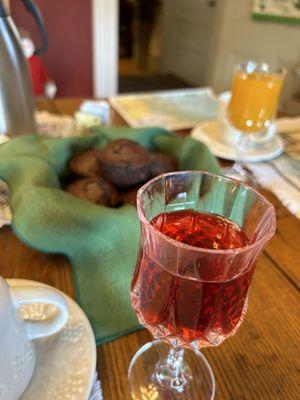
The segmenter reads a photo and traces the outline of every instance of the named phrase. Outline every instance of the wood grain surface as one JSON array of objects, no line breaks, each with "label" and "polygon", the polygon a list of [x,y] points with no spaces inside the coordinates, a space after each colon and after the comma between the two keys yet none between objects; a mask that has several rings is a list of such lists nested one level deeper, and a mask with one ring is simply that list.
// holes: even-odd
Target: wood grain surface
[{"label": "wood grain surface", "polygon": [[[217,385],[216,400],[300,400],[300,360],[299,341],[300,319],[299,293],[300,267],[300,221],[290,214],[284,206],[271,194],[263,191],[266,196],[275,206],[277,215],[277,232],[258,262],[250,296],[249,308],[245,320],[236,335],[224,342],[220,347],[203,350],[214,371]],[[26,247],[14,234],[8,226],[0,230],[0,274],[5,278],[21,278],[37,280],[53,286],[74,297],[70,265],[63,256],[45,254]],[[103,390],[104,400],[130,400],[127,390],[126,376],[129,363],[136,351],[145,343],[152,339],[146,329],[98,347],[98,370]],[[72,114],[83,99],[66,99],[53,102],[39,103],[41,109],[64,114]],[[112,111],[112,124],[123,125],[123,120]]]}]

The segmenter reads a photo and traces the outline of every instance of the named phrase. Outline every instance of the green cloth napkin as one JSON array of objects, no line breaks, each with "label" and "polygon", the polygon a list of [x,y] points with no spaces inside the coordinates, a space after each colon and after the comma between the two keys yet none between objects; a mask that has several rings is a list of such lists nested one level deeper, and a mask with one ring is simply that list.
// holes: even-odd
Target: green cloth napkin
[{"label": "green cloth napkin", "polygon": [[160,128],[133,129],[99,127],[89,136],[53,139],[34,136],[25,136],[14,139],[0,146],[0,177],[6,181],[10,188],[10,203],[13,213],[13,231],[28,245],[44,252],[65,254],[71,262],[77,298],[92,324],[98,344],[116,338],[139,328],[138,322],[130,304],[129,291],[131,278],[137,255],[139,239],[139,224],[135,207],[128,205],[115,209],[95,205],[75,197],[60,189],[60,180],[65,174],[68,161],[74,153],[93,147],[102,147],[112,140],[123,137],[131,139],[151,150],[161,151],[173,155],[178,159],[181,169],[201,169],[219,173],[220,169],[216,160],[205,145],[190,138],[180,138],[170,132]]}]

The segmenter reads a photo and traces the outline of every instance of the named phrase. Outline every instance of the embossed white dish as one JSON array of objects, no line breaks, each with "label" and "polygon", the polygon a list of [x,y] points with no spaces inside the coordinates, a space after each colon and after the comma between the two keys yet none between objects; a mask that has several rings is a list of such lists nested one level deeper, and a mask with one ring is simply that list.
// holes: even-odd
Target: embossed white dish
[{"label": "embossed white dish", "polygon": [[[19,400],[31,400],[35,399],[50,400],[87,400],[91,392],[96,365],[96,346],[93,332],[89,322],[86,316],[79,306],[69,297],[65,295],[67,301],[69,306],[69,319],[66,325],[59,333],[46,339],[35,340],[35,344],[37,352],[37,365],[31,382]],[[22,313],[26,318],[35,319],[44,318],[52,314],[53,310],[52,306],[40,304],[34,308],[32,305],[22,309]],[[48,287],[45,284],[33,281],[17,279],[7,279],[9,286],[31,285]]]},{"label": "embossed white dish", "polygon": [[[218,157],[229,160],[235,160],[237,152],[235,146],[225,143],[219,130],[219,126],[217,121],[207,121],[199,124],[192,130],[191,137],[204,143],[208,146],[213,154]],[[249,147],[244,154],[244,162],[257,162],[270,160],[280,155],[284,149],[284,145],[282,140],[279,135],[274,135],[274,137],[268,141],[258,146]]]}]

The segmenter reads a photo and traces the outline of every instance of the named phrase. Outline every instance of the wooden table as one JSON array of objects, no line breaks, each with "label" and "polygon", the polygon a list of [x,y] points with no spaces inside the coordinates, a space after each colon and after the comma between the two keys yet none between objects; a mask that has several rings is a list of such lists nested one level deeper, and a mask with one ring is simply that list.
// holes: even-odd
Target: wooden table
[{"label": "wooden table", "polygon": [[[299,350],[300,312],[299,302],[300,260],[300,222],[288,212],[272,194],[264,193],[275,205],[277,213],[277,232],[258,262],[250,297],[250,304],[246,319],[236,335],[223,343],[220,347],[207,349],[204,352],[214,371],[217,384],[217,400],[300,400],[300,354]],[[27,247],[17,238],[8,226],[0,230],[0,275],[6,278],[24,278],[44,282],[61,290],[70,296],[74,297],[70,266],[66,258],[59,255],[47,255]],[[126,376],[129,363],[138,348],[151,339],[146,329],[98,347],[98,370],[102,385],[105,400],[128,400]],[[53,101],[39,101],[39,108],[60,114],[72,114],[83,99],[66,99]],[[124,121],[113,112],[112,123],[116,125],[125,125]]]}]

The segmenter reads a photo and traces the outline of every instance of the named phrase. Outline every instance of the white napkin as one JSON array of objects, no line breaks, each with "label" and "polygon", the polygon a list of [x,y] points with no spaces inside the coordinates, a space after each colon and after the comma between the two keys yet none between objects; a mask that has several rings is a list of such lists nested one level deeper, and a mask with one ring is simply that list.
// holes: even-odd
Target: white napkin
[{"label": "white napkin", "polygon": [[251,170],[260,185],[274,193],[289,210],[292,213],[298,218],[300,218],[300,117],[290,118],[278,119],[276,122],[277,131],[280,131],[285,143],[285,153],[279,157],[268,162],[252,163],[247,163],[247,167]]},{"label": "white napkin", "polygon": [[253,163],[247,163],[247,167],[252,171],[260,186],[265,188],[274,193],[290,212],[300,219],[300,180],[297,176],[300,172],[300,163],[297,161],[298,168],[293,169],[287,155],[283,155],[274,160],[269,162]]},{"label": "white napkin", "polygon": [[97,373],[95,373],[93,385],[92,390],[90,395],[89,400],[103,400],[103,398],[101,386],[100,382],[97,377]]},{"label": "white napkin", "polygon": [[11,222],[12,216],[10,208],[8,202],[8,187],[4,181],[0,180],[0,228],[5,225],[9,225]]},{"label": "white napkin", "polygon": [[[12,216],[10,208],[8,202],[8,191],[9,191],[8,187],[6,183],[0,179],[0,228],[5,225],[9,225],[11,222]],[[0,134],[0,144],[5,142],[9,140],[9,139],[6,135],[2,134]]]},{"label": "white napkin", "polygon": [[275,120],[275,125],[277,134],[278,133],[286,133],[295,132],[299,131],[300,134],[300,117],[293,117],[291,118],[279,118]]}]

